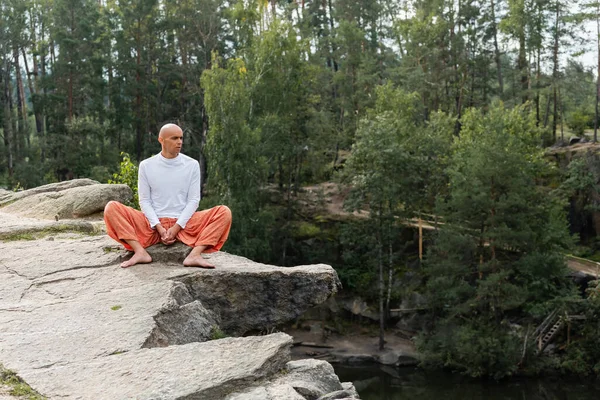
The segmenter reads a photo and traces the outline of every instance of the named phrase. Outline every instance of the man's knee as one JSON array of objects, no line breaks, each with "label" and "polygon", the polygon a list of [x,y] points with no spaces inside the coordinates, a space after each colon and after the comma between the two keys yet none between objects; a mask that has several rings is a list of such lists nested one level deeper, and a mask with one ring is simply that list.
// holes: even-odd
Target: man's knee
[{"label": "man's knee", "polygon": [[224,205],[220,205],[220,211],[223,215],[225,219],[230,220],[232,219],[232,215],[231,211],[228,207]]},{"label": "man's knee", "polygon": [[121,205],[122,204],[116,201],[109,201],[106,205],[104,209],[104,215],[110,214],[114,214]]}]

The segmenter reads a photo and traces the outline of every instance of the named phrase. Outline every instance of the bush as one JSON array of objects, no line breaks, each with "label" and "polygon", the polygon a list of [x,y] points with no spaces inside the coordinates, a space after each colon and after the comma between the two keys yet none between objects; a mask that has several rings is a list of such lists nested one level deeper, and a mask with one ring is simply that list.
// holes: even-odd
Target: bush
[{"label": "bush", "polygon": [[577,135],[582,136],[586,128],[593,126],[593,118],[592,116],[581,111],[577,110],[570,114],[567,120],[567,124],[570,129]]},{"label": "bush", "polygon": [[129,154],[125,153],[121,153],[122,159],[117,173],[113,174],[113,178],[108,180],[108,184],[124,184],[128,185],[131,189],[133,193],[133,197],[131,202],[129,205],[139,210],[139,201],[137,183],[138,185],[138,166],[133,163],[130,158]]}]

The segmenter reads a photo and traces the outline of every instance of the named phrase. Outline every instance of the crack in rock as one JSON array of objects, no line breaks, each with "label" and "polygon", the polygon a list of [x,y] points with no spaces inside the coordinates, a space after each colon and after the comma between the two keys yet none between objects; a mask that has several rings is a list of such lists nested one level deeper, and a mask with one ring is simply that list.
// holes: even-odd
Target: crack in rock
[{"label": "crack in rock", "polygon": [[40,279],[49,276],[64,272],[72,271],[76,270],[85,269],[97,269],[111,267],[113,266],[121,260],[119,259],[116,260],[92,266],[77,266],[59,270],[50,272],[46,274],[42,275],[35,279]]},{"label": "crack in rock", "polygon": [[8,272],[18,276],[27,280],[31,280],[34,278],[29,278],[28,276],[21,274],[17,271],[10,268],[4,264],[1,265],[8,271]]}]

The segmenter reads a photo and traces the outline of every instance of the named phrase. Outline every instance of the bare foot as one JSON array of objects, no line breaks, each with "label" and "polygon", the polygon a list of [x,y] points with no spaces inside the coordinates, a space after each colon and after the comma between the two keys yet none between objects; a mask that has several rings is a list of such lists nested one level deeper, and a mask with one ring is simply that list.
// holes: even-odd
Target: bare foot
[{"label": "bare foot", "polygon": [[199,254],[198,255],[190,253],[183,262],[183,265],[187,267],[197,267],[209,269],[214,269],[215,267],[214,265],[210,263]]},{"label": "bare foot", "polygon": [[134,255],[128,260],[119,265],[123,268],[127,268],[137,264],[144,263],[148,263],[152,262],[152,259],[145,249],[141,249],[134,253]]}]

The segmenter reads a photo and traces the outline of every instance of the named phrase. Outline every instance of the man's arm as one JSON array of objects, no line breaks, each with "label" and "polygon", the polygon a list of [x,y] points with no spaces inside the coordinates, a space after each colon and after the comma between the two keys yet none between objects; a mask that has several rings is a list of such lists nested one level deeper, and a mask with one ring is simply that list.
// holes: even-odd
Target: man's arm
[{"label": "man's arm", "polygon": [[178,219],[176,223],[183,229],[186,225],[189,220],[198,208],[199,202],[201,197],[200,190],[200,172],[199,163],[195,161],[188,193],[186,205]]},{"label": "man's arm", "polygon": [[166,240],[175,240],[176,236],[181,229],[184,229],[187,223],[198,207],[201,195],[200,194],[200,171],[199,164],[196,160],[194,167],[188,193],[186,205],[175,224],[166,232]]},{"label": "man's arm", "polygon": [[155,229],[156,225],[161,224],[154,209],[152,205],[151,198],[151,191],[149,183],[147,178],[146,163],[142,162],[140,165],[138,173],[138,192],[140,208],[150,223],[151,228]]}]

